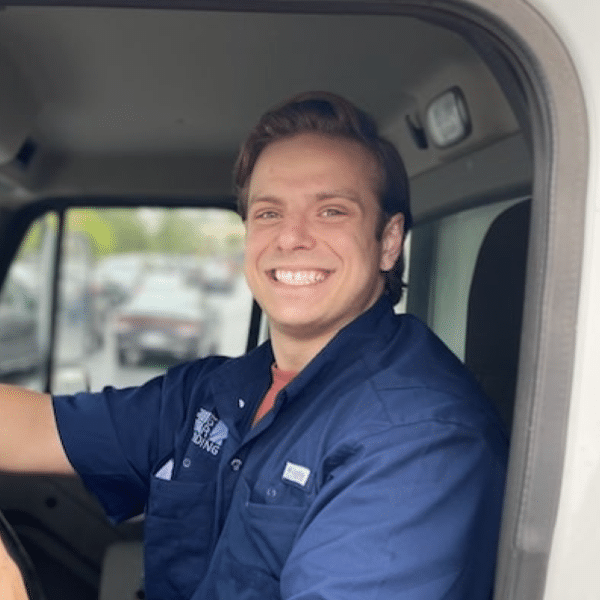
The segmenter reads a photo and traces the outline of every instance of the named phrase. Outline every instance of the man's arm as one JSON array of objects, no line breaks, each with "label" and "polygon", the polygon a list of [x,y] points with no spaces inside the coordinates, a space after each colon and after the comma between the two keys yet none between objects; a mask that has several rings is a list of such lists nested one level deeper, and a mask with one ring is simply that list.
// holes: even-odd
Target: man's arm
[{"label": "man's arm", "polygon": [[64,451],[56,424],[51,396],[15,386],[0,384],[0,470],[24,473],[48,473],[72,475],[74,471]]}]

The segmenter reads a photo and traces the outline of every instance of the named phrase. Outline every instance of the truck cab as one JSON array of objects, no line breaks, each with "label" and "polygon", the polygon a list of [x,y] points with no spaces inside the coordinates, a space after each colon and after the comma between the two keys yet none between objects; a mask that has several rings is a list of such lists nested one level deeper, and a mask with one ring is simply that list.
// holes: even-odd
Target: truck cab
[{"label": "truck cab", "polygon": [[[227,2],[162,0],[149,2],[2,2],[0,12],[0,380],[54,393],[140,384],[177,361],[214,354],[240,355],[268,336],[268,324],[251,298],[241,271],[245,227],[236,212],[231,176],[239,144],[263,110],[300,91],[322,89],[340,93],[371,113],[404,158],[409,176],[414,224],[405,246],[408,288],[396,311],[416,314],[467,364],[497,407],[510,434],[510,458],[494,594],[496,600],[556,600],[600,597],[600,576],[594,562],[600,550],[600,520],[596,506],[600,488],[599,407],[600,272],[599,45],[600,8],[561,0],[456,1],[272,0]],[[29,556],[48,600],[131,598],[143,595],[142,544],[143,515],[117,526],[109,521],[76,478],[0,475],[0,509]],[[17,287],[25,304],[9,315]],[[18,332],[17,318],[26,323],[21,338],[6,334]]]}]

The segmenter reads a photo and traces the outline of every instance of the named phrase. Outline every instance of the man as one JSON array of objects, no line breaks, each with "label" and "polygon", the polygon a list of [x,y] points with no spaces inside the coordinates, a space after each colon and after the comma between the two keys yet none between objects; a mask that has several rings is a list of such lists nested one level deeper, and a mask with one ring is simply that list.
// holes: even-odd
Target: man
[{"label": "man", "polygon": [[270,320],[270,341],[241,358],[212,357],[178,366],[141,387],[51,398],[7,388],[3,468],[78,473],[116,521],[145,511],[146,594],[149,599],[468,599],[488,599],[491,593],[506,463],[506,440],[493,409],[462,365],[425,326],[412,317],[394,315],[393,306],[401,293],[402,245],[411,220],[406,175],[398,152],[379,136],[372,119],[345,100],[332,94],[314,93],[299,96],[265,114],[243,147],[236,167],[236,183],[247,232],[245,271],[251,290]]}]

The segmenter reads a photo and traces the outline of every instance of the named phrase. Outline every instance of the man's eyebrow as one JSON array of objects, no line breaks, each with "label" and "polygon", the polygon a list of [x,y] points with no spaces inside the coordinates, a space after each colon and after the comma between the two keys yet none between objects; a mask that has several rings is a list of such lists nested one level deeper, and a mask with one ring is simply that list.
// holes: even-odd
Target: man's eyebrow
[{"label": "man's eyebrow", "polygon": [[[362,204],[360,195],[353,190],[348,188],[340,188],[338,189],[328,190],[319,192],[315,195],[316,201],[324,201],[336,198],[346,199],[357,204]],[[283,199],[277,196],[266,194],[248,198],[248,206],[254,205],[260,203],[266,203],[276,205],[282,205],[285,203]]]},{"label": "man's eyebrow", "polygon": [[266,195],[260,195],[262,196],[250,197],[248,200],[248,206],[253,205],[257,203],[266,203],[279,205],[283,205],[283,200],[276,196]]},{"label": "man's eyebrow", "polygon": [[358,204],[361,204],[361,196],[354,191],[350,189],[345,188],[341,188],[328,191],[321,192],[316,195],[316,199],[319,201],[327,200],[335,198],[340,198],[349,200]]}]

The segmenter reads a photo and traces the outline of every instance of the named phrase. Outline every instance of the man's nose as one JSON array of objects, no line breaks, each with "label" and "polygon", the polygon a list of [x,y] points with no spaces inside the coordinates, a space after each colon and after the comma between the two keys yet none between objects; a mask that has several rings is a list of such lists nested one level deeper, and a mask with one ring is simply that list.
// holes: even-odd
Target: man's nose
[{"label": "man's nose", "polygon": [[278,245],[281,250],[309,249],[313,247],[315,243],[308,220],[304,215],[294,215],[290,214],[285,217],[280,226],[278,238]]}]

